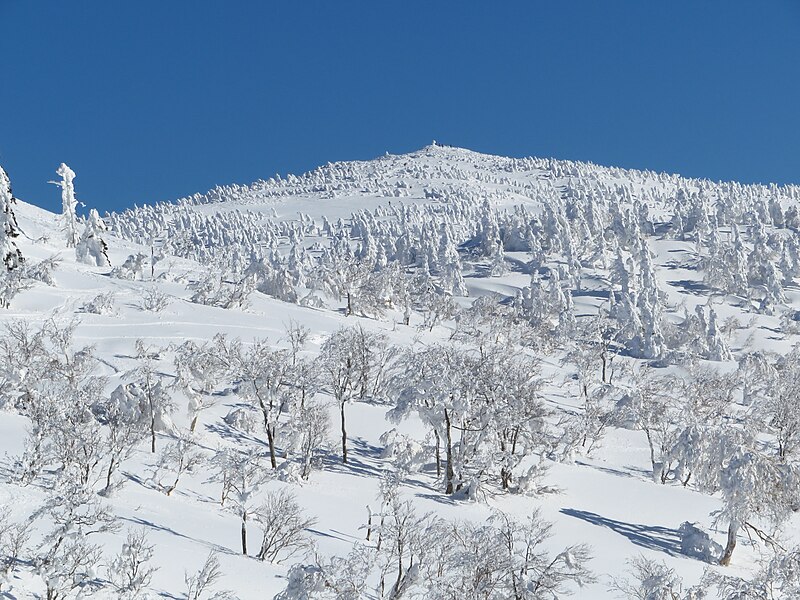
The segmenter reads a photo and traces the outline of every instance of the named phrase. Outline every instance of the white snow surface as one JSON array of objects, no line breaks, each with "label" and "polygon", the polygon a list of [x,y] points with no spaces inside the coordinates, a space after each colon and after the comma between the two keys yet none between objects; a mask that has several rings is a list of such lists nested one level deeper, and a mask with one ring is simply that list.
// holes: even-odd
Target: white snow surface
[{"label": "white snow surface", "polygon": [[[454,324],[448,320],[428,331],[415,314],[405,327],[401,312],[389,310],[382,318],[344,316],[340,303],[329,301],[328,307],[311,308],[254,293],[247,308],[221,308],[189,302],[190,293],[177,274],[193,280],[210,268],[187,256],[168,256],[156,264],[154,282],[147,267],[143,279],[126,280],[109,277],[110,269],[78,263],[73,249],[64,247],[58,216],[21,201],[14,209],[24,235],[15,240],[28,261],[36,262],[57,254],[61,259],[53,287],[38,283],[14,298],[9,309],[0,311],[0,326],[12,320],[78,319],[75,344],[91,344],[98,358],[97,373],[108,378],[107,393],[128,380],[136,339],[160,347],[189,340],[208,341],[220,332],[248,343],[260,338],[282,347],[285,327],[291,320],[311,329],[306,355],[315,355],[328,335],[343,326],[359,323],[367,330],[381,332],[398,346],[449,340]],[[663,197],[671,194],[680,177],[546,160],[525,161],[482,155],[462,149],[431,146],[414,153],[359,163],[330,164],[308,175],[217,189],[209,194],[111,217],[129,228],[128,240],[113,234],[106,235],[112,266],[139,252],[150,255],[149,236],[175,236],[174,217],[182,211],[213,217],[229,212],[249,212],[276,223],[297,221],[299,212],[316,220],[348,220],[353,212],[400,204],[447,204],[447,198],[436,198],[436,190],[457,190],[476,197],[490,196],[495,207],[525,206],[536,213],[572,179],[658,190]],[[545,545],[554,554],[570,544],[587,543],[592,547],[591,569],[598,581],[573,591],[575,599],[611,598],[610,578],[625,576],[627,560],[639,553],[665,563],[693,585],[709,565],[682,553],[678,528],[688,520],[724,546],[725,528],[712,526],[712,513],[721,507],[721,499],[678,485],[653,483],[644,433],[611,427],[597,449],[570,462],[551,462],[544,483],[559,492],[534,496],[505,494],[489,486],[482,501],[459,501],[446,497],[430,468],[410,476],[400,490],[421,512],[432,511],[447,518],[484,521],[495,508],[523,518],[536,507],[555,526]],[[218,554],[224,575],[219,584],[244,600],[270,598],[285,588],[289,564],[272,564],[239,554],[239,519],[219,507],[217,483],[209,483],[205,468],[186,476],[175,493],[168,497],[147,482],[155,460],[144,443],[121,468],[127,484],[104,500],[123,525],[121,531],[101,537],[107,559],[119,552],[128,526],[143,526],[155,548],[153,592],[180,598],[185,572],[197,571],[211,550]],[[336,426],[332,427],[332,453],[305,483],[271,482],[266,489],[291,488],[308,515],[317,520],[309,532],[322,555],[345,555],[364,534],[368,505],[376,509],[381,476],[392,466],[380,456],[382,434],[393,427],[423,440],[426,428],[414,417],[398,425],[387,421],[388,405],[352,402],[348,407],[351,465],[341,465],[336,451]],[[694,243],[656,236],[650,242],[659,283],[671,304],[685,303],[689,311],[707,302],[700,271],[673,264],[694,251]],[[0,414],[0,503],[17,515],[27,515],[46,498],[47,490],[34,484],[23,486],[4,474],[22,450],[28,421],[10,408]],[[727,301],[715,306],[720,321],[735,315],[746,325],[729,341],[735,355],[745,348],[787,352],[798,336],[780,333],[778,316],[761,315]],[[508,252],[505,259],[512,267],[504,276],[486,277],[464,270],[470,297],[457,300],[462,305],[491,292],[510,298],[531,279],[514,261],[525,262],[525,253]],[[542,392],[546,402],[553,410],[580,410],[582,406],[557,348],[543,359],[543,370],[555,376]],[[222,418],[240,401],[231,393],[202,414],[194,439],[200,447],[212,449],[237,444],[236,438],[223,436]],[[722,569],[727,574],[749,577],[763,548],[741,539],[731,566]],[[38,598],[43,592],[42,582],[24,567],[15,572],[7,598]],[[597,279],[587,273],[584,294],[574,294],[576,315],[597,312]],[[114,293],[114,314],[80,313],[80,305],[107,291]],[[141,310],[142,295],[155,288],[170,298],[160,313]],[[800,543],[800,520],[792,516],[782,532],[790,547]],[[186,399],[179,397],[173,419],[177,428],[187,431]],[[171,353],[163,352],[160,366],[169,377],[172,373]],[[787,306],[799,306],[800,294],[789,285]],[[164,216],[152,231],[136,230],[136,221],[153,222]],[[259,544],[254,526],[250,545]],[[331,406],[332,424],[336,424],[336,406]],[[786,203],[797,190],[787,189]],[[169,436],[160,433],[162,446]]]}]

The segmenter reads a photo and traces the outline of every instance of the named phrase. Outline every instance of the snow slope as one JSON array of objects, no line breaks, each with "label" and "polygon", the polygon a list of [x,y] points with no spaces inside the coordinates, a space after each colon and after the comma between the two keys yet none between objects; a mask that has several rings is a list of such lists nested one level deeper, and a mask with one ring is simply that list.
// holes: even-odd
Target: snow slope
[{"label": "snow slope", "polygon": [[[400,310],[386,310],[382,317],[344,316],[343,302],[326,295],[326,306],[304,306],[254,292],[247,307],[222,308],[193,302],[187,284],[212,268],[223,270],[232,264],[230,256],[239,246],[262,259],[271,249],[286,255],[292,235],[281,224],[315,223],[302,239],[308,251],[329,241],[321,220],[350,222],[354,213],[368,211],[379,218],[392,219],[388,206],[428,206],[445,211],[454,197],[475,208],[486,197],[497,210],[523,206],[536,216],[580,188],[589,196],[622,186],[648,202],[654,221],[667,221],[677,188],[732,192],[728,184],[688,181],[675,176],[547,160],[494,157],[454,148],[431,146],[414,153],[362,162],[329,164],[309,174],[217,189],[207,194],[107,217],[113,232],[107,239],[112,265],[120,265],[131,253],[151,254],[150,239],[168,255],[139,278],[130,281],[111,277],[109,269],[77,263],[73,250],[64,247],[56,216],[23,202],[14,209],[24,235],[16,241],[29,262],[60,255],[55,287],[39,283],[13,300],[10,309],[0,312],[0,325],[21,318],[38,324],[49,318],[64,322],[76,318],[75,344],[92,345],[98,360],[95,374],[107,377],[107,393],[131,378],[137,340],[163,349],[158,363],[168,379],[174,376],[172,345],[188,340],[209,341],[220,332],[248,343],[260,338],[283,348],[285,327],[293,320],[312,331],[304,355],[315,356],[329,333],[358,322],[367,330],[386,334],[391,343],[402,347],[450,339],[455,325],[449,318],[429,330],[416,313],[406,327]],[[627,560],[638,554],[663,562],[694,584],[709,565],[681,552],[678,527],[692,521],[724,545],[724,526],[713,526],[713,513],[721,508],[719,494],[710,496],[688,487],[653,483],[644,432],[611,427],[595,451],[564,462],[549,461],[545,484],[559,490],[534,496],[506,494],[490,486],[476,502],[447,498],[430,466],[405,480],[400,490],[420,512],[432,511],[447,518],[483,521],[497,508],[522,518],[537,506],[553,525],[553,536],[544,543],[553,553],[570,544],[588,543],[594,551],[590,566],[598,581],[574,590],[574,598],[611,598],[610,579],[625,576]],[[123,529],[101,537],[108,558],[119,551],[128,526],[144,527],[155,547],[153,593],[181,598],[185,573],[198,570],[210,550],[218,553],[224,575],[219,584],[244,600],[270,598],[285,587],[289,564],[270,564],[239,554],[239,519],[219,507],[217,484],[209,482],[207,467],[186,476],[175,493],[166,497],[151,480],[155,459],[144,443],[122,467],[127,484],[106,500]],[[351,464],[341,465],[334,440],[321,468],[305,483],[270,482],[268,489],[292,488],[307,515],[317,519],[309,532],[321,555],[346,555],[354,541],[364,540],[368,504],[375,510],[382,476],[393,469],[389,460],[381,458],[381,434],[394,427],[423,440],[427,432],[417,417],[397,425],[387,420],[388,405],[352,402],[348,407]],[[659,284],[670,306],[707,306],[710,294],[695,263],[696,243],[653,233],[650,243]],[[780,315],[800,302],[796,286],[789,284],[786,307],[772,315],[756,313],[752,305],[723,296],[714,305],[720,321],[736,316],[744,325],[731,331],[729,343],[735,357],[754,349],[788,352],[797,336],[781,330]],[[23,449],[28,421],[8,406],[0,415],[0,502],[21,519],[48,496],[44,485],[20,485],[9,473]],[[488,277],[480,260],[463,260],[469,297],[456,299],[463,307],[482,295],[497,294],[507,302],[531,282],[524,251],[507,251],[508,273]],[[542,352],[542,370],[550,378],[541,395],[553,411],[582,411],[571,365],[562,363],[563,347]],[[221,419],[242,401],[230,392],[201,415],[194,441],[209,450],[241,443]],[[573,293],[575,315],[594,314],[603,303],[609,275],[601,269],[585,269],[581,290]],[[25,566],[14,573],[5,598],[39,598],[44,584]],[[764,547],[742,540],[727,573],[749,578]],[[81,306],[101,293],[113,292],[114,314],[82,313]],[[154,289],[169,297],[167,306],[158,313],[141,308],[146,294]],[[763,188],[763,194],[776,194],[784,207],[797,203],[797,188]],[[792,516],[782,532],[789,547],[800,542],[800,520]],[[178,409],[173,416],[177,429],[187,430],[186,398],[175,391]],[[231,223],[241,223],[249,232],[230,233]],[[470,251],[466,233],[459,241],[462,254]],[[257,528],[252,529],[251,547],[257,547]],[[170,437],[160,433],[161,446]],[[333,424],[338,410],[331,405]],[[730,361],[720,367],[735,369]]]}]

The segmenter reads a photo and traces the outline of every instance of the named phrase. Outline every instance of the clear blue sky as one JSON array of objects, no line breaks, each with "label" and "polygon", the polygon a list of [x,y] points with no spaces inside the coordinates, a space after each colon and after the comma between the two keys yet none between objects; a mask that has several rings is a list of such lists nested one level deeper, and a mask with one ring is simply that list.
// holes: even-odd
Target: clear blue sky
[{"label": "clear blue sky", "polygon": [[215,1],[0,0],[0,162],[11,175],[17,196],[47,208],[60,209],[59,189],[46,184],[62,160],[75,169],[78,198],[101,211],[183,196],[224,183],[245,183],[279,173],[300,172],[330,161],[367,158],[417,149],[433,140],[495,154],[549,156],[741,181],[800,182],[800,1],[618,0],[488,2],[374,1]]}]

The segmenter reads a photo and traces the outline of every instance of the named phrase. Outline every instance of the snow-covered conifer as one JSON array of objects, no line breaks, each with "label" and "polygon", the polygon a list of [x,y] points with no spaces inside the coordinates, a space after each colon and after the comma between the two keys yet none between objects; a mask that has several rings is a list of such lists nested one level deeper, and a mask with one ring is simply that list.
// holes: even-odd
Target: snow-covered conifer
[{"label": "snow-covered conifer", "polygon": [[61,181],[57,182],[51,182],[61,187],[62,193],[62,212],[61,216],[62,228],[65,235],[67,247],[75,247],[78,240],[77,221],[77,216],[76,211],[78,203],[75,196],[74,185],[75,172],[62,162],[56,172],[61,177]]},{"label": "snow-covered conifer", "polygon": [[76,254],[78,261],[88,264],[103,267],[110,266],[110,261],[107,254],[108,246],[101,234],[106,230],[106,226],[95,209],[91,209],[88,217],[86,221],[84,230],[76,245]]},{"label": "snow-covered conifer", "polygon": [[4,169],[0,166],[0,256],[7,270],[10,271],[20,266],[24,259],[14,240],[20,233],[13,210],[13,205],[16,200],[13,195],[10,180]]}]

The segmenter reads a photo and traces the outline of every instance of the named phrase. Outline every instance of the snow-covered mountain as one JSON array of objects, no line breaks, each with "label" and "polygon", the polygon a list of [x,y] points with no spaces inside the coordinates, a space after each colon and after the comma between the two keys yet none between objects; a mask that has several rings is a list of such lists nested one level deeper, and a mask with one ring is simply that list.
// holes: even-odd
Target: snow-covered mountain
[{"label": "snow-covered mountain", "polygon": [[226,589],[240,598],[555,598],[650,598],[755,597],[769,585],[780,598],[798,597],[798,465],[800,414],[797,408],[800,248],[800,187],[741,185],[556,160],[503,158],[434,144],[411,154],[326,165],[303,175],[280,177],[114,214],[75,220],[71,179],[63,185],[65,216],[50,213],[2,194],[3,254],[25,258],[4,274],[0,379],[0,505],[0,592],[10,598],[137,597],[210,598]]}]

